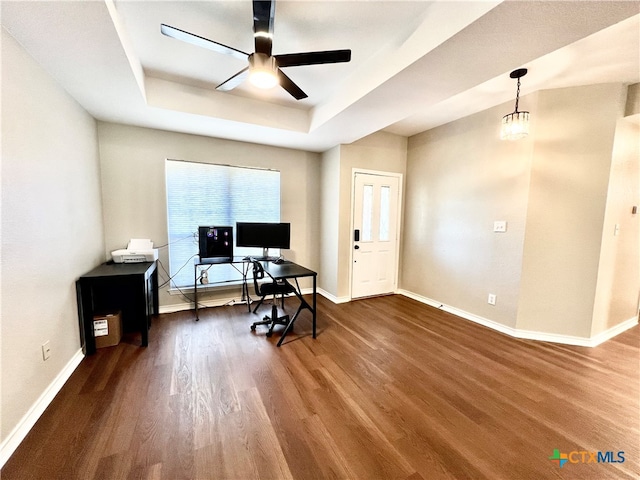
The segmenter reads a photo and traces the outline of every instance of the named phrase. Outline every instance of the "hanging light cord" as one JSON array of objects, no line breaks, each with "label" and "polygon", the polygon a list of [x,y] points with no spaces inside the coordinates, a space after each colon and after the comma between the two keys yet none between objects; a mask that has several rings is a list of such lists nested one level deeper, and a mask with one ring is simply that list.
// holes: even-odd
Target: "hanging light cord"
[{"label": "hanging light cord", "polygon": [[520,92],[520,87],[521,83],[520,81],[520,77],[518,77],[517,82],[517,89],[515,105],[515,112],[513,113],[518,113],[519,96]]}]

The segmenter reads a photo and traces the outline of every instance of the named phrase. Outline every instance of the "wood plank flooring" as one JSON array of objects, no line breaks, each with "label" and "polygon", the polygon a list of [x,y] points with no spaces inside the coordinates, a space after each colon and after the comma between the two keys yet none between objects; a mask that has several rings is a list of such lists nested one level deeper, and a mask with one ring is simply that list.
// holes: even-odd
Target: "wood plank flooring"
[{"label": "wood plank flooring", "polygon": [[[257,318],[241,306],[202,309],[199,322],[193,321],[193,311],[162,315],[154,320],[148,349],[137,347],[138,338],[126,338],[119,346],[102,349],[85,359],[2,470],[2,479],[411,479],[631,479],[640,477],[640,376],[640,329],[634,328],[594,349],[514,339],[401,296],[388,296],[337,305],[318,297],[318,338],[312,340],[310,314],[305,311],[281,348],[276,348],[278,335],[266,339],[263,328],[251,333],[249,326]],[[624,462],[587,463],[590,455],[577,453],[561,468],[549,458],[556,448],[562,453],[581,452],[623,452]],[[298,303],[291,299],[286,309],[293,311]]]}]

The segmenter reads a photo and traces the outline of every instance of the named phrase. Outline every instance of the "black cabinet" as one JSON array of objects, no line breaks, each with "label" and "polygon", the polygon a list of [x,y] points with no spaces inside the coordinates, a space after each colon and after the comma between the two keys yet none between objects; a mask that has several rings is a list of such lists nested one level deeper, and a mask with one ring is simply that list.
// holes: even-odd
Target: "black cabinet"
[{"label": "black cabinet", "polygon": [[80,277],[76,283],[80,328],[80,339],[83,351],[87,355],[95,353],[96,347],[93,332],[93,316],[99,314],[121,312],[124,332],[141,332],[141,346],[148,346],[148,332],[151,322],[152,315],[158,315],[158,282],[156,262],[123,264],[105,263]]}]

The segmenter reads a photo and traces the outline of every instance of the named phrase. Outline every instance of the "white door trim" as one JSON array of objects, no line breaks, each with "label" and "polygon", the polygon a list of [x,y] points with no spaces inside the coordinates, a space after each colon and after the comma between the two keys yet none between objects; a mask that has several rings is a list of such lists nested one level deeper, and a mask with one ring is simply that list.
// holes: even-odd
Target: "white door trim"
[{"label": "white door trim", "polygon": [[394,281],[394,290],[398,291],[399,262],[400,258],[401,238],[401,226],[403,215],[403,173],[372,170],[353,167],[351,175],[351,206],[349,232],[348,238],[349,258],[349,299],[352,300],[353,270],[353,254],[354,250],[353,245],[355,200],[355,178],[357,173],[382,176],[387,177],[394,177],[398,179],[398,199],[397,232],[397,248],[395,254]]}]

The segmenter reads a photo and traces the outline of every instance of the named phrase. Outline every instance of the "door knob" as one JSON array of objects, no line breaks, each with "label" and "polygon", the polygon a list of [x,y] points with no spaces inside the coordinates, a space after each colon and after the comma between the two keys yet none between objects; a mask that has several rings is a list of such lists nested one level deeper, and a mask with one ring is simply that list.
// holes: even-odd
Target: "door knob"
[{"label": "door knob", "polygon": [[356,250],[360,248],[359,245],[355,245],[354,248],[355,250],[356,248]]}]

